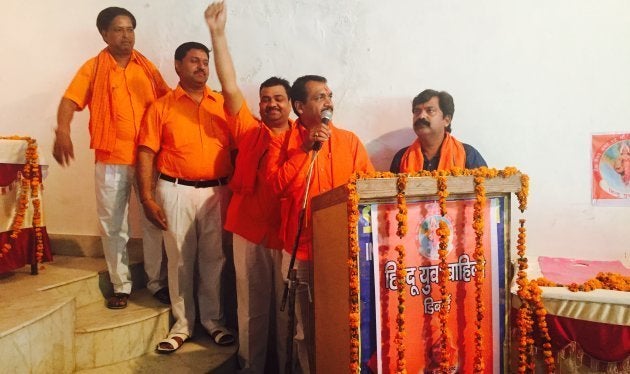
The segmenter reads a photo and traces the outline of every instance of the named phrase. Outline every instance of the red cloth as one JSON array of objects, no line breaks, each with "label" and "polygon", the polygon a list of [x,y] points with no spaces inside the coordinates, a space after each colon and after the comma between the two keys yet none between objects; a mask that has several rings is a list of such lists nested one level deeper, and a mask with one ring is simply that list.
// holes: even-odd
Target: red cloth
[{"label": "red cloth", "polygon": [[24,165],[22,164],[8,164],[0,163],[0,187],[4,187],[8,186],[12,183],[17,179],[17,173],[23,169]]},{"label": "red cloth", "polygon": [[620,361],[626,359],[630,354],[630,326],[614,325],[556,316],[548,314],[546,318],[553,347],[556,350],[563,348],[572,341],[577,342],[584,351],[586,353],[596,359],[608,362]]},{"label": "red cloth", "polygon": [[[0,233],[0,249],[7,243],[11,243],[13,248],[0,259],[0,274],[8,272],[25,266],[34,262],[36,250],[36,240],[34,228],[26,228],[21,230],[15,242],[10,237],[11,231]],[[43,241],[44,246],[42,262],[47,261],[52,261],[52,256],[49,238],[45,227],[42,227]]]},{"label": "red cloth", "polygon": [[[595,359],[607,362],[615,362],[625,360],[630,354],[630,326],[616,325],[570,318],[547,314],[546,319],[551,340],[552,349],[555,353],[564,348],[571,342],[576,342],[582,349],[587,354]],[[516,329],[516,317],[518,313],[518,308],[512,308],[511,315],[512,326]],[[538,337],[538,330],[533,333]]]},{"label": "red cloth", "polygon": [[[465,150],[462,143],[458,141],[449,133],[445,133],[445,137],[442,143],[440,151],[440,159],[438,165],[438,170],[449,170],[453,167],[465,168],[466,156]],[[416,139],[402,156],[400,167],[400,172],[405,173],[411,173],[423,170],[424,157],[419,139]]]},{"label": "red cloth", "polygon": [[[282,225],[281,230],[286,251],[291,253],[298,230],[298,217],[301,210],[307,171],[311,158],[312,152],[306,153],[301,147],[308,135],[308,131],[297,119],[296,126],[286,133],[285,137],[274,139],[270,147],[267,166],[268,179],[275,193],[280,196]],[[351,176],[357,171],[370,172],[374,170],[364,146],[354,133],[336,127],[330,122],[331,138],[325,142],[318,154],[313,171],[309,195],[309,199],[334,188],[346,184]],[[308,203],[296,258],[303,261],[311,259],[312,245],[312,228],[310,217],[310,205]]]},{"label": "red cloth", "polygon": [[[8,186],[16,180],[18,172],[22,171],[24,167],[24,164],[10,164],[0,163],[0,187],[4,187]],[[40,165],[40,177],[42,174],[42,168]]]},{"label": "red cloth", "polygon": [[[235,116],[227,116],[229,126],[238,149],[234,174],[229,185],[233,192],[227,212],[226,222],[224,228],[228,231],[235,233],[253,243],[262,244],[267,248],[282,249],[283,244],[280,233],[280,203],[278,198],[273,192],[270,186],[266,181],[266,171],[263,165],[271,139],[280,135],[275,135],[265,126],[263,122],[253,117],[248,107],[244,105]],[[293,125],[291,120],[289,125]]]}]

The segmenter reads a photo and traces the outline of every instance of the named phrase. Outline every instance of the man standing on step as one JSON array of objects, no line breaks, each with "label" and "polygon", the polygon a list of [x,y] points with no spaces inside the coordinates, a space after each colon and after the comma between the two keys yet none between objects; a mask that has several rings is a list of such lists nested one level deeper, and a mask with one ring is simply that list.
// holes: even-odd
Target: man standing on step
[{"label": "man standing on step", "polygon": [[[53,151],[54,158],[62,166],[67,166],[74,157],[73,146],[70,136],[70,125],[75,111],[82,111],[87,105],[90,109],[90,148],[95,150],[95,176],[97,211],[104,253],[115,294],[107,301],[107,307],[113,309],[125,308],[132,288],[127,247],[128,237],[127,215],[131,190],[135,180],[136,141],[144,112],[151,102],[168,92],[169,88],[156,68],[148,59],[134,49],[136,20],[128,10],[116,7],[109,7],[100,12],[96,22],[98,30],[107,45],[97,56],[89,60],[81,67],[63,96],[58,109],[56,135]],[[146,272],[149,278],[148,288],[158,297],[167,295],[165,273],[162,269],[162,235],[144,218],[143,223],[143,247]],[[163,296],[161,302],[169,302]]]},{"label": "man standing on step", "polygon": [[[225,229],[233,233],[233,247],[237,294],[237,311],[239,331],[239,346],[238,357],[241,373],[283,372],[286,358],[287,313],[279,311],[284,284],[284,278],[281,271],[283,246],[279,231],[280,225],[279,201],[265,180],[265,171],[262,167],[271,140],[282,136],[293,124],[289,118],[291,105],[289,99],[290,83],[284,79],[273,77],[262,83],[259,90],[259,111],[262,121],[253,117],[236,82],[236,74],[229,51],[225,31],[227,11],[223,2],[215,2],[206,9],[205,16],[211,35],[215,64],[225,100],[225,108],[229,124],[238,152],[236,159],[235,173],[229,185],[233,193],[228,209]],[[277,358],[278,369],[272,366],[274,353]]]},{"label": "man standing on step", "polygon": [[[223,250],[223,224],[229,197],[227,182],[233,168],[230,159],[231,144],[223,107],[223,96],[214,92],[206,85],[209,73],[209,49],[201,43],[186,42],[175,50],[175,69],[180,79],[178,87],[153,103],[145,115],[139,138],[137,171],[142,205],[148,219],[157,227],[163,230],[168,263],[168,279],[173,314],[175,322],[168,335],[155,349],[160,353],[171,353],[178,349],[193,333],[196,318],[194,289],[196,289],[201,323],[218,345],[234,344],[234,336],[224,325],[223,306],[221,298],[221,281],[225,258]],[[155,191],[152,186],[154,160],[159,174]],[[197,288],[193,283],[198,279]]]}]

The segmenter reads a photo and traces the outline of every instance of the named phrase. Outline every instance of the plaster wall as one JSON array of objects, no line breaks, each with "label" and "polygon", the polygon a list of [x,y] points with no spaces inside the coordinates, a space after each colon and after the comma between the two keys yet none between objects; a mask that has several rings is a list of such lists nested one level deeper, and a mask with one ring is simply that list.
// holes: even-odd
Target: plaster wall
[{"label": "plaster wall", "polygon": [[[592,207],[590,199],[590,134],[630,130],[630,68],[630,25],[630,3],[622,0],[570,0],[515,2],[492,0],[478,2],[406,0],[387,3],[370,0],[320,0],[229,1],[228,36],[240,83],[251,107],[256,108],[258,83],[274,74],[293,80],[304,73],[325,75],[334,93],[336,123],[357,133],[365,144],[377,169],[387,169],[394,152],[412,141],[410,99],[426,87],[449,91],[456,100],[453,135],[479,149],[491,167],[515,166],[531,176],[529,208],[526,213],[530,254],[599,259],[629,259],[630,249],[627,226],[630,222],[630,208]],[[2,134],[21,134],[37,137],[42,154],[50,164],[45,186],[46,221],[50,233],[97,235],[93,179],[93,154],[88,148],[87,111],[76,114],[72,125],[76,159],[68,169],[57,166],[51,155],[58,101],[80,65],[105,47],[95,27],[96,14],[105,6],[116,5],[129,9],[137,17],[136,47],[156,64],[172,87],[177,83],[172,60],[174,49],[184,41],[210,42],[202,13],[208,3],[189,0],[120,1],[109,4],[94,0],[67,0],[62,2],[5,0],[0,15],[0,45],[4,53],[0,63],[0,121]],[[139,236],[138,215],[134,214],[132,235]],[[212,68],[211,87],[221,90]]]}]

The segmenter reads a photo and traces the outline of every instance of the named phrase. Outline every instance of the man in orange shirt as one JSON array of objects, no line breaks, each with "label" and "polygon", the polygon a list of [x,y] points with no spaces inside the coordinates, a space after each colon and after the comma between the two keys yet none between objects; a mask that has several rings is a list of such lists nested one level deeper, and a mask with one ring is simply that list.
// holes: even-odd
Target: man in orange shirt
[{"label": "man in orange shirt", "polygon": [[[100,12],[97,18],[97,27],[107,45],[97,56],[89,60],[81,67],[63,96],[58,108],[56,136],[53,154],[58,163],[66,167],[74,157],[73,146],[70,136],[70,125],[74,112],[83,110],[87,105],[90,109],[90,147],[95,149],[95,178],[98,215],[104,253],[115,294],[108,300],[107,307],[114,309],[125,308],[132,286],[128,263],[127,243],[128,239],[127,214],[131,188],[134,182],[137,135],[144,112],[150,103],[167,92],[169,88],[156,68],[149,60],[134,49],[136,20],[130,12],[123,8],[109,7]],[[166,275],[162,268],[162,234],[145,219],[143,223],[143,249],[149,290],[163,302],[168,302],[166,286]]]},{"label": "man in orange shirt", "polygon": [[[230,137],[223,109],[224,101],[221,95],[212,91],[206,84],[208,78],[209,49],[201,43],[189,42],[179,46],[175,52],[175,69],[180,79],[177,88],[156,101],[148,109],[140,132],[138,145],[138,178],[141,200],[147,218],[157,227],[163,230],[165,246],[168,259],[168,277],[173,316],[176,321],[166,339],[162,340],[156,348],[159,353],[170,353],[175,351],[192,335],[196,318],[194,289],[195,269],[198,268],[197,298],[201,323],[217,344],[228,345],[234,342],[234,336],[224,325],[223,306],[221,298],[221,278],[225,260],[222,243],[224,218],[229,196],[227,185],[228,176],[233,172],[230,157]],[[154,192],[152,184],[155,159],[159,178]]]},{"label": "man in orange shirt", "polygon": [[[292,84],[291,95],[293,110],[299,117],[295,125],[285,137],[273,141],[269,151],[269,160],[267,164],[268,180],[281,201],[282,232],[284,236],[285,250],[283,254],[283,274],[287,274],[292,250],[298,231],[298,218],[302,208],[309,165],[314,161],[308,196],[313,197],[347,183],[350,177],[356,172],[369,172],[374,170],[364,146],[354,133],[337,127],[323,118],[331,116],[333,111],[332,93],[324,76],[308,75],[299,78]],[[295,339],[297,343],[299,363],[303,372],[310,372],[312,338],[310,309],[307,288],[301,286],[296,295],[296,318],[297,322]],[[312,257],[312,233],[310,204],[308,202],[297,251],[296,265],[299,281],[304,282],[308,281],[308,262]]]},{"label": "man in orange shirt", "polygon": [[[205,16],[211,35],[215,64],[225,100],[225,108],[229,124],[238,152],[236,159],[235,173],[229,185],[233,193],[228,209],[225,229],[233,233],[234,262],[236,278],[239,337],[238,359],[241,373],[283,372],[286,354],[287,314],[279,311],[284,284],[284,278],[281,272],[282,258],[282,244],[279,233],[280,222],[279,201],[265,180],[265,171],[262,167],[270,140],[280,136],[293,125],[289,117],[291,108],[289,97],[290,84],[286,80],[273,77],[262,83],[259,92],[260,97],[259,110],[262,121],[253,117],[236,82],[236,74],[228,48],[225,27],[227,14],[224,2],[215,2],[206,9]],[[276,352],[279,367],[273,370],[265,359]],[[268,341],[275,343],[268,348]],[[275,333],[269,329],[275,326]]]}]

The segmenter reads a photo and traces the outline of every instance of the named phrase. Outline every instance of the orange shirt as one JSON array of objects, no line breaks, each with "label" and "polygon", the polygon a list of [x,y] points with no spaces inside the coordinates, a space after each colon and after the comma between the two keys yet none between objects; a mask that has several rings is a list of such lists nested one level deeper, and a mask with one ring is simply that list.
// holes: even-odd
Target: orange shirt
[{"label": "orange shirt", "polygon": [[[270,185],[266,181],[266,170],[263,166],[271,138],[282,137],[283,134],[276,135],[261,121],[253,117],[248,107],[245,103],[236,116],[228,116],[228,123],[238,149],[234,177],[230,183],[233,193],[228,208],[225,229],[241,236],[251,242],[258,244],[262,244],[267,248],[282,249],[283,245],[280,235],[280,203],[278,198],[273,192]],[[253,185],[252,189],[235,186],[239,184]],[[240,178],[247,179],[251,178],[253,181],[237,182]],[[239,178],[241,172],[246,172],[244,176]],[[291,126],[293,121],[289,121]]]},{"label": "orange shirt", "polygon": [[[137,60],[134,53],[126,68],[119,67],[112,56],[108,54],[112,61],[113,68],[109,73],[110,94],[112,105],[116,108],[115,112],[114,125],[116,129],[116,136],[113,151],[109,152],[102,150],[95,150],[96,161],[111,164],[121,164],[130,165],[135,164],[137,137],[145,110],[155,99],[153,83]],[[64,97],[71,100],[82,110],[87,106],[91,106],[92,95],[91,91],[95,77],[97,57],[94,57],[86,62],[79,70],[65,92]],[[158,73],[159,79],[155,91],[160,94],[168,92],[170,88]]]},{"label": "orange shirt", "polygon": [[[281,202],[282,233],[286,251],[290,253],[294,245],[298,227],[298,218],[303,202],[304,190],[308,168],[313,152],[303,152],[302,145],[308,136],[308,130],[302,126],[298,120],[295,127],[285,137],[274,139],[269,150],[269,160],[267,164],[268,179],[275,193],[279,195]],[[320,194],[347,183],[350,177],[357,171],[370,172],[375,170],[363,145],[355,134],[335,127],[330,123],[331,136],[329,141],[325,142],[319,152],[315,161],[309,194],[309,199]],[[297,258],[301,260],[309,260],[312,256],[312,233],[310,204],[308,204],[297,253]]]},{"label": "orange shirt", "polygon": [[177,178],[192,180],[211,180],[229,176],[232,171],[230,156],[231,142],[223,108],[224,101],[222,95],[211,91],[208,87],[204,87],[204,94],[200,104],[193,100],[178,84],[177,88],[154,102],[147,111],[140,132],[138,144],[147,147],[157,153],[157,170],[161,173]]}]

